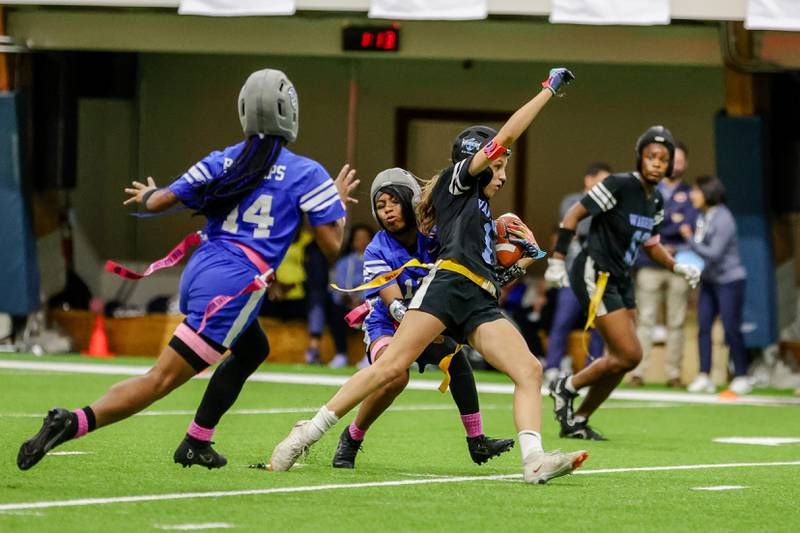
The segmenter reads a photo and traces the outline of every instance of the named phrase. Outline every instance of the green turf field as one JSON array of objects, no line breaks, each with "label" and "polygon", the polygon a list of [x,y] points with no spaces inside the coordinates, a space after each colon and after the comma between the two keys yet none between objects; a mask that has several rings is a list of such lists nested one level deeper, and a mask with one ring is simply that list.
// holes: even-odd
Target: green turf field
[{"label": "green turf field", "polygon": [[[579,475],[558,479],[545,486],[528,486],[519,481],[520,459],[517,449],[479,468],[470,462],[458,413],[448,395],[426,390],[406,390],[395,405],[369,432],[355,471],[332,470],[330,459],[343,423],[314,447],[295,469],[285,474],[248,469],[248,464],[267,460],[273,445],[283,438],[295,420],[307,416],[333,394],[335,386],[249,382],[234,409],[257,411],[228,413],[215,433],[216,448],[228,457],[229,465],[222,470],[184,469],[172,463],[172,454],[183,435],[207,382],[196,379],[149,409],[150,416],[138,416],[57,448],[55,452],[82,452],[47,457],[29,472],[19,472],[14,464],[19,444],[39,429],[41,417],[50,406],[78,407],[88,404],[124,375],[67,373],[37,368],[0,370],[0,451],[0,531],[151,531],[181,529],[202,525],[264,531],[582,531],[800,531],[800,442],[774,446],[716,443],[718,437],[800,437],[800,405],[712,405],[640,400],[611,400],[592,422],[612,440],[584,445],[592,454]],[[482,393],[481,397],[485,431],[492,436],[514,437],[510,394]],[[14,361],[147,365],[143,359],[97,361],[74,357],[44,358],[1,356],[0,363]],[[558,440],[548,398],[543,429],[545,448],[578,449],[582,442]],[[265,366],[260,371],[336,375],[343,373],[326,369]],[[479,382],[507,382],[496,374],[478,374]],[[697,487],[741,486],[745,489],[705,491]],[[728,465],[709,468],[661,468],[694,465]]]}]

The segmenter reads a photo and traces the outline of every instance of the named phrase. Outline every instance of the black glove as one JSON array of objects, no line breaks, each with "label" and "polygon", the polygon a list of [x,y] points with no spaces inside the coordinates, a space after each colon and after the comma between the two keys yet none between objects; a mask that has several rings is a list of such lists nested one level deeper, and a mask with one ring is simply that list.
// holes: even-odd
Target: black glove
[{"label": "black glove", "polygon": [[515,264],[508,268],[497,267],[495,270],[496,277],[501,286],[505,286],[517,279],[525,276],[526,270]]}]

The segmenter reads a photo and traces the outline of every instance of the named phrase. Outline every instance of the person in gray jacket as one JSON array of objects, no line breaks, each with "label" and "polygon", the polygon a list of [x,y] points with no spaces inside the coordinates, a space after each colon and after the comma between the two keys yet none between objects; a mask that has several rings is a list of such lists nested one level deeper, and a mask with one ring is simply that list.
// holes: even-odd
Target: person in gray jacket
[{"label": "person in gray jacket", "polygon": [[694,233],[689,225],[682,226],[681,230],[691,249],[705,261],[698,306],[700,373],[689,387],[690,392],[715,392],[715,387],[710,378],[712,345],[711,328],[717,316],[721,316],[735,376],[729,387],[735,394],[748,394],[753,388],[747,376],[747,354],[741,330],[746,281],[746,272],[741,262],[738,247],[736,223],[732,213],[725,204],[725,187],[718,178],[710,176],[699,176],[690,194],[693,205],[701,211]]}]

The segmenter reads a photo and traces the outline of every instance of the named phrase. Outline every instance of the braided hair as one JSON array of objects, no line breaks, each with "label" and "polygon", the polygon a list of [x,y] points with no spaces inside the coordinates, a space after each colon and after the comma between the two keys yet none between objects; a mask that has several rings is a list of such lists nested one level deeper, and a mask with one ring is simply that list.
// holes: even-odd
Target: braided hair
[{"label": "braided hair", "polygon": [[207,216],[217,216],[227,214],[246,196],[256,188],[274,164],[286,142],[282,137],[254,135],[247,140],[243,149],[232,165],[225,170],[221,177],[206,184],[201,198],[196,207],[196,214]]}]

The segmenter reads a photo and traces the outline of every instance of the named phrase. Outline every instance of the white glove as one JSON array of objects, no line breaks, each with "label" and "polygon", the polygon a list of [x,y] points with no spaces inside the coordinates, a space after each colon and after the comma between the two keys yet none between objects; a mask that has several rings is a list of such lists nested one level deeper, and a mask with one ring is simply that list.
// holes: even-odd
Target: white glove
[{"label": "white glove", "polygon": [[701,271],[694,265],[682,263],[676,263],[673,268],[674,273],[684,278],[692,289],[696,288],[700,281]]},{"label": "white glove", "polygon": [[555,288],[560,288],[569,286],[569,282],[564,260],[553,258],[548,258],[548,268],[547,268],[544,276],[548,287]]}]

